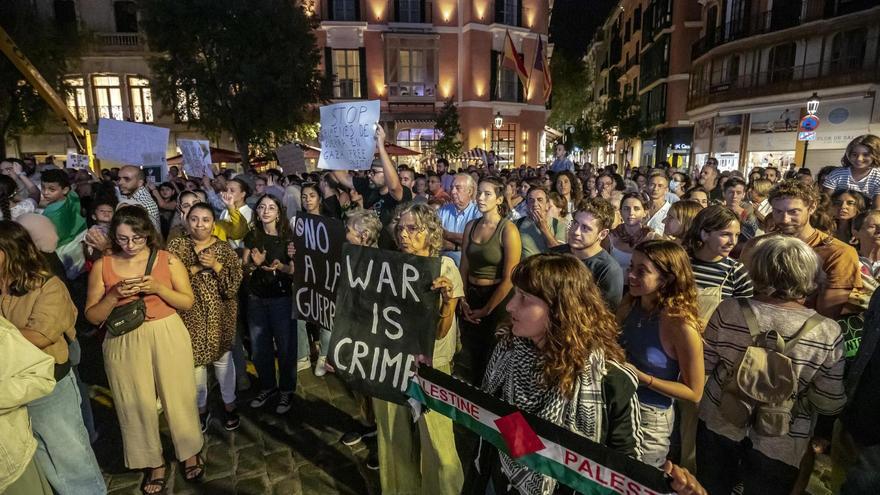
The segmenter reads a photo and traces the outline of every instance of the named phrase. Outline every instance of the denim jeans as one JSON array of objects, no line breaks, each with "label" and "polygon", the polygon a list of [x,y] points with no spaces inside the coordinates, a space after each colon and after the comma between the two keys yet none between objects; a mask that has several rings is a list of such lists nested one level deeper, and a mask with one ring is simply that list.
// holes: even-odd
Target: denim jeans
[{"label": "denim jeans", "polygon": [[[297,336],[294,332],[294,321],[290,318],[292,307],[292,298],[288,296],[273,298],[262,298],[251,295],[248,298],[248,321],[252,346],[253,360],[257,373],[261,390],[269,390],[277,388],[284,392],[292,392],[296,390],[296,382]],[[275,365],[275,354],[277,349],[278,359],[278,379],[276,382]]]},{"label": "denim jeans", "polygon": [[[310,358],[309,332],[307,328],[306,329],[307,322],[300,320],[297,323],[297,337],[298,347],[297,358],[301,359]],[[331,331],[320,327],[319,346],[320,346],[319,357],[327,357],[331,335]]]},{"label": "denim jeans", "polygon": [[82,398],[73,373],[69,372],[65,377],[58,381],[52,393],[47,396],[31,402],[27,406],[31,418],[33,431],[38,443],[35,458],[55,492],[61,495],[79,495],[106,494],[106,486],[90,443],[80,410],[80,405]]},{"label": "denim jeans", "polygon": [[647,404],[639,403],[643,441],[641,447],[642,452],[640,461],[658,468],[665,463],[669,450],[674,420],[674,408],[671,406],[664,408]]}]

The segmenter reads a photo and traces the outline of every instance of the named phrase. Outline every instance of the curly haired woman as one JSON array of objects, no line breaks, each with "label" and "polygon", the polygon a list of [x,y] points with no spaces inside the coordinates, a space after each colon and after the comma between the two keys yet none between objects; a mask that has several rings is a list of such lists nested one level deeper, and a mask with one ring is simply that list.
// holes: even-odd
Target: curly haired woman
[{"label": "curly haired woman", "polygon": [[669,449],[674,417],[673,399],[697,403],[701,398],[705,381],[702,345],[700,331],[703,327],[696,304],[697,296],[693,274],[688,256],[684,249],[673,241],[651,240],[638,244],[633,251],[632,264],[628,277],[629,293],[621,304],[617,315],[622,327],[621,343],[626,351],[627,362],[634,366],[640,383],[638,393],[643,439],[641,461],[659,467],[664,464]]},{"label": "curly haired woman", "polygon": [[[617,340],[617,324],[585,265],[575,257],[561,254],[537,254],[523,261],[513,272],[514,295],[506,307],[512,318],[512,327],[504,330],[490,360],[483,382],[483,390],[525,411],[536,415],[624,454],[637,456],[638,402],[636,397],[637,379],[625,365],[625,355]],[[482,444],[478,454],[479,474],[472,471],[463,493],[492,493],[485,488],[490,482],[496,494],[515,493],[558,493],[566,488],[556,486],[556,481],[533,471],[486,444]]]}]

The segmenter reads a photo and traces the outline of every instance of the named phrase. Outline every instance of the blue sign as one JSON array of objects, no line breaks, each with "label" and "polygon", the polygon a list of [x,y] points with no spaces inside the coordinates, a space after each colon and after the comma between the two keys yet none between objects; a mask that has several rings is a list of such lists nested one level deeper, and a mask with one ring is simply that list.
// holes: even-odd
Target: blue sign
[{"label": "blue sign", "polygon": [[806,132],[815,131],[819,125],[819,118],[814,115],[805,115],[800,121],[799,128],[799,132]]}]

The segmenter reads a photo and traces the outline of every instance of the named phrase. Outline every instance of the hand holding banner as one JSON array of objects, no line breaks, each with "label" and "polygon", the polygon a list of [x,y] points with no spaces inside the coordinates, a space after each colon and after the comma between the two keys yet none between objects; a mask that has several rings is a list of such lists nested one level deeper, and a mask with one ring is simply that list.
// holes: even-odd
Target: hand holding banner
[{"label": "hand holding banner", "polygon": [[320,107],[321,125],[320,137],[321,149],[318,165],[319,169],[344,170],[365,170],[370,168],[376,149],[376,128],[380,112],[380,102],[376,100],[362,102],[350,102],[328,105]]},{"label": "hand holding banner", "polygon": [[294,245],[295,249],[294,262],[295,269],[293,277],[294,301],[294,310],[297,318],[317,324],[328,330],[333,330],[336,310],[336,295],[341,267],[342,248],[345,241],[345,226],[340,220],[299,212],[296,217],[294,225]]},{"label": "hand holding banner", "polygon": [[177,144],[180,149],[183,156],[184,167],[184,171],[187,177],[193,177],[200,178],[206,176],[213,179],[212,160],[209,141],[205,140],[200,140],[178,139]]}]

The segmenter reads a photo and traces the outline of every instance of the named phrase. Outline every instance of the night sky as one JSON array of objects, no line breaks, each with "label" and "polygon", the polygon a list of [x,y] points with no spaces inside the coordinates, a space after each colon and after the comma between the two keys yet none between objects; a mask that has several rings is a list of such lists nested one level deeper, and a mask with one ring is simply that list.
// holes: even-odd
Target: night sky
[{"label": "night sky", "polygon": [[585,54],[589,42],[598,26],[602,24],[613,6],[617,3],[617,0],[555,0],[550,27],[550,41],[556,44],[554,50],[560,50],[579,58]]}]

